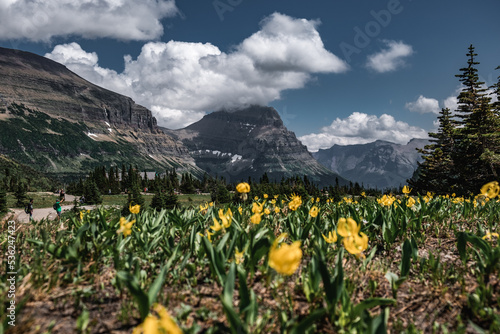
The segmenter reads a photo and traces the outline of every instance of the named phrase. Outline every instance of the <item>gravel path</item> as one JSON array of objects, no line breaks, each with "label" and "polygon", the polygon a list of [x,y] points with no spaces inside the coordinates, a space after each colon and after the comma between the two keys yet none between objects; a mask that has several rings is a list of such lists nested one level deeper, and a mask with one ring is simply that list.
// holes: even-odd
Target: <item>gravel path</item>
[{"label": "gravel path", "polygon": [[[57,217],[56,211],[52,207],[46,208],[36,208],[36,204],[33,213],[33,218],[35,221],[39,221],[45,218],[48,219],[56,219]],[[10,213],[5,217],[8,218],[12,214],[14,214],[14,219],[18,222],[25,223],[29,223],[29,215],[25,213],[23,209],[15,208],[17,209],[10,209]],[[62,212],[71,210],[73,207],[73,201],[76,197],[72,195],[65,195],[65,201],[61,204]],[[97,207],[94,205],[88,205],[80,207],[83,209],[90,209],[91,210]],[[64,205],[65,202],[68,205]]]}]

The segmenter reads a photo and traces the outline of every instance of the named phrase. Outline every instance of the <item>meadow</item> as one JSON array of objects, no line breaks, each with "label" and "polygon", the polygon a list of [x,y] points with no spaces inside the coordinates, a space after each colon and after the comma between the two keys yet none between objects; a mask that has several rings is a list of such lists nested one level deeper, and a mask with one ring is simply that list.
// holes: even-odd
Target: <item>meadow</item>
[{"label": "meadow", "polygon": [[[234,203],[221,205],[201,201],[172,210],[155,211],[134,206],[129,216],[121,217],[119,209],[101,207],[91,211],[65,213],[60,222],[43,220],[30,225],[16,225],[16,327],[8,326],[5,307],[0,310],[4,330],[14,333],[371,333],[500,333],[500,246],[499,241],[500,203],[497,183],[486,187],[476,197],[466,198],[453,196],[415,195],[406,186],[402,194],[388,194],[378,198],[361,196],[345,198],[339,202],[328,198],[301,197],[293,194],[265,194],[261,197],[249,198],[246,184],[239,185]],[[8,278],[3,273],[0,285],[2,304],[7,305]],[[0,238],[2,253],[8,253],[6,226]]]}]

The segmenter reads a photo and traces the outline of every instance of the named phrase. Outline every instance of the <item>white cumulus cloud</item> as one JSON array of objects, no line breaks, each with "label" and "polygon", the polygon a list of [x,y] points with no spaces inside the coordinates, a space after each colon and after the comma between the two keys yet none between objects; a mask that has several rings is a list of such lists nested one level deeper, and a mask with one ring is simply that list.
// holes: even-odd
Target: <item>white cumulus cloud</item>
[{"label": "white cumulus cloud", "polygon": [[158,119],[158,124],[171,128],[180,128],[200,119],[206,111],[239,107],[251,104],[266,104],[274,100],[279,99],[283,90],[303,88],[314,73],[336,73],[346,71],[348,67],[346,63],[325,49],[317,29],[319,22],[293,18],[276,12],[261,22],[261,29],[234,47],[232,51],[227,53],[210,43],[191,43],[175,41],[163,42],[150,42],[144,45],[137,59],[125,56],[125,70],[121,73],[100,67],[96,54],[86,52],[76,43],[56,46],[46,57],[59,61],[89,81],[131,97],[138,103],[150,108]]},{"label": "white cumulus cloud", "polygon": [[412,112],[425,113],[430,113],[439,114],[440,110],[439,105],[439,101],[433,98],[427,98],[421,95],[420,95],[417,100],[413,102],[409,102],[405,104],[405,107]]},{"label": "white cumulus cloud", "polygon": [[174,16],[177,12],[174,0],[144,0],[140,1],[128,0],[47,0],[40,1],[24,0],[1,0],[0,5],[0,39],[6,40],[11,39],[26,39],[32,41],[50,41],[53,37],[77,35],[86,38],[101,38],[105,37],[126,40],[149,40],[158,38],[163,35],[163,27],[160,20],[166,17]]},{"label": "white cumulus cloud", "polygon": [[458,101],[457,96],[448,96],[443,102],[444,108],[448,108],[454,114],[458,107]]},{"label": "white cumulus cloud", "polygon": [[368,56],[367,59],[366,65],[368,68],[380,73],[388,72],[393,71],[405,65],[405,58],[413,54],[413,50],[412,46],[406,44],[401,41],[384,40],[383,42],[388,47],[379,52]]},{"label": "white cumulus cloud", "polygon": [[313,133],[299,137],[302,143],[307,146],[309,151],[314,152],[323,149],[329,148],[335,144],[340,145],[364,144],[379,140],[383,140],[395,143],[405,144],[410,140],[414,138],[428,138],[427,131],[418,127],[411,126],[407,123],[396,120],[392,115],[383,114],[379,117],[358,112],[354,112],[345,119],[336,118],[329,126],[323,127],[319,133]]}]

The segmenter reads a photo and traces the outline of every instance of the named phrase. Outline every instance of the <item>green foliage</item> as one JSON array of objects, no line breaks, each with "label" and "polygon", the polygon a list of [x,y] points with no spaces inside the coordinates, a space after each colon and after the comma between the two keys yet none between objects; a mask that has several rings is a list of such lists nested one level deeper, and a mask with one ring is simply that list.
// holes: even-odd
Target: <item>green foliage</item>
[{"label": "green foliage", "polygon": [[15,197],[17,201],[16,204],[17,207],[23,207],[27,204],[28,200],[27,193],[27,186],[25,183],[21,182],[17,185],[17,187],[15,191]]},{"label": "green foliage", "polygon": [[212,201],[216,203],[227,203],[231,202],[231,195],[228,190],[226,186],[222,184],[219,184],[216,188],[211,195],[212,197]]},{"label": "green foliage", "polygon": [[[422,193],[429,191],[441,194],[449,192],[465,195],[476,193],[484,183],[497,179],[500,174],[500,111],[498,102],[491,103],[491,99],[483,83],[479,81],[479,75],[476,67],[479,63],[476,59],[477,55],[473,46],[470,45],[467,55],[467,66],[460,69],[460,74],[456,75],[461,83],[462,89],[458,96],[458,107],[454,115],[447,109],[443,109],[439,117],[439,128],[437,133],[428,133],[434,143],[421,150],[424,160],[417,172],[409,183],[418,191]],[[500,77],[499,82],[491,87],[499,97]]]},{"label": "green foliage", "polygon": [[83,195],[85,198],[85,203],[90,204],[99,204],[103,202],[102,196],[95,182],[91,179],[88,179],[84,182],[83,187]]},{"label": "green foliage", "polygon": [[5,190],[1,187],[0,188],[0,214],[7,212],[7,203],[6,194]]}]

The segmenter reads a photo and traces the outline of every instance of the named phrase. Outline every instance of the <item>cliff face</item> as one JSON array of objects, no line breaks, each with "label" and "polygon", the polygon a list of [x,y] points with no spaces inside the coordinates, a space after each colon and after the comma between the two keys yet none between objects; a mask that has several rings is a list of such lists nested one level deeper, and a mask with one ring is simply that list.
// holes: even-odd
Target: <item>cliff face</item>
[{"label": "cliff face", "polygon": [[407,145],[396,144],[379,140],[369,144],[351,145],[343,146],[335,145],[328,149],[323,149],[313,153],[314,158],[324,166],[346,178],[354,182],[362,183],[366,186],[371,187],[376,187],[380,189],[395,187],[406,184],[406,180],[410,178],[417,167],[417,163],[423,161],[416,149],[422,148],[430,142],[425,139],[412,139]]},{"label": "cliff face", "polygon": [[132,99],[97,86],[83,79],[69,70],[63,65],[46,58],[27,52],[16,50],[0,48],[0,93],[6,102],[13,102],[22,103],[31,108],[53,115],[67,117],[77,121],[105,121],[114,125],[122,124],[137,129],[148,129],[156,132],[156,120],[148,109],[134,103]]},{"label": "cliff face", "polygon": [[[233,111],[218,111],[207,115],[201,120],[183,129],[177,130],[170,130],[164,129],[167,133],[183,142],[198,166],[213,175],[223,176],[228,180],[235,181],[246,180],[249,176],[258,179],[265,171],[271,179],[279,180],[283,177],[306,175],[319,184],[323,185],[334,184],[336,175],[317,163],[301,142],[296,138],[295,134],[287,129],[275,109],[268,107],[252,106],[241,110]],[[341,183],[348,182],[339,177]]]},{"label": "cliff face", "polygon": [[142,168],[162,170],[172,167],[198,174],[203,173],[195,165],[186,148],[179,142],[166,135],[157,127],[156,120],[148,109],[137,104],[130,98],[99,87],[83,79],[60,64],[44,57],[23,51],[0,48],[0,126],[2,130],[0,137],[0,152],[50,174],[84,174],[97,165],[102,164],[111,165],[125,163],[133,163]]}]

